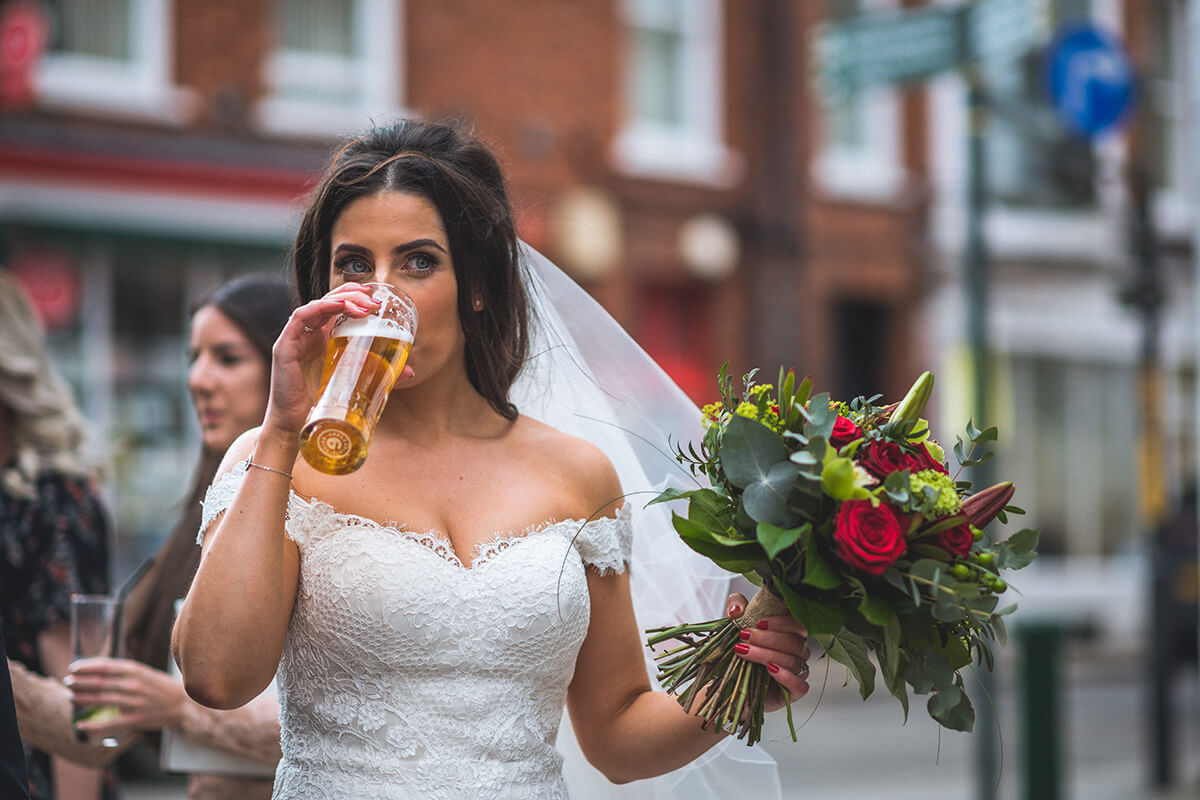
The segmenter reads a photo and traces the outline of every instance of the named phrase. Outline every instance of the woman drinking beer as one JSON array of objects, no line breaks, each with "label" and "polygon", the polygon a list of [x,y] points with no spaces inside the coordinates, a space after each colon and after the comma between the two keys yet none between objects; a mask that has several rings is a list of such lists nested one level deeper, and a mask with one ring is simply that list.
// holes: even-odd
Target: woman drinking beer
[{"label": "woman drinking beer", "polygon": [[[547,332],[591,313],[589,304],[556,309],[561,273],[519,243],[500,168],[487,147],[455,127],[411,121],[373,131],[339,149],[311,199],[296,240],[294,261],[301,302],[274,346],[270,397],[264,423],[232,446],[205,501],[202,561],[175,629],[175,649],[189,694],[208,706],[231,709],[256,696],[279,672],[283,752],[275,797],[567,797],[562,758],[554,745],[565,701],[578,745],[591,763],[614,784],[648,778],[682,767],[721,741],[669,696],[650,688],[631,591],[631,550],[640,547],[639,513],[621,500],[623,476],[637,490],[652,488],[628,454],[631,439],[609,427],[592,442],[563,431],[589,412],[641,396],[615,397],[612,385],[581,379],[605,369],[631,370],[648,387],[656,370],[605,314],[586,338],[612,338],[612,354],[592,361]],[[365,463],[348,475],[326,475],[299,456],[300,433],[316,400],[326,343],[338,318],[363,319],[379,306],[367,283],[386,283],[412,298],[421,320],[407,361],[374,429]],[[803,631],[789,617],[777,617],[752,632],[742,657],[768,665],[794,699],[809,688],[798,672],[808,653]],[[744,788],[766,797],[779,785],[748,771]],[[682,572],[686,557],[669,529],[660,540]]]}]

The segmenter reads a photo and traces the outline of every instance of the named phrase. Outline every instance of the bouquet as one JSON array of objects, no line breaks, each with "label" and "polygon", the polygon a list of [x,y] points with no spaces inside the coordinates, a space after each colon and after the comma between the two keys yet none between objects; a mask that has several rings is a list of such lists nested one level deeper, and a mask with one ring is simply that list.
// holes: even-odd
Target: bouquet
[{"label": "bouquet", "polygon": [[[874,692],[877,666],[884,685],[909,714],[909,691],[927,696],[930,717],[951,730],[972,731],[975,716],[960,673],[973,662],[992,669],[991,643],[1006,641],[1004,619],[1016,605],[997,606],[1008,587],[1000,571],[1025,567],[1035,558],[1037,531],[1025,529],[998,543],[986,534],[989,523],[1024,511],[1010,504],[1014,489],[1007,481],[976,492],[958,473],[988,459],[997,428],[979,429],[969,422],[953,449],[958,471],[953,475],[921,415],[932,390],[933,374],[923,372],[900,403],[880,407],[877,397],[834,402],[827,394],[811,395],[811,379],[796,384],[794,373],[781,371],[776,385],[754,383],[755,371],[745,376],[739,399],[725,367],[717,378],[722,399],[703,408],[705,432],[700,444],[674,445],[675,459],[687,466],[702,488],[665,490],[650,503],[687,500],[686,516],[672,512],[673,526],[688,546],[725,569],[743,574],[760,588],[741,617],[649,630],[648,645],[653,648],[675,639],[677,645],[656,654],[660,683],[708,728],[728,731],[752,744],[761,738],[763,705],[770,680],[765,667],[734,657],[739,631],[765,616],[791,614],[857,684],[864,700]],[[796,736],[786,691],[791,735]]]}]

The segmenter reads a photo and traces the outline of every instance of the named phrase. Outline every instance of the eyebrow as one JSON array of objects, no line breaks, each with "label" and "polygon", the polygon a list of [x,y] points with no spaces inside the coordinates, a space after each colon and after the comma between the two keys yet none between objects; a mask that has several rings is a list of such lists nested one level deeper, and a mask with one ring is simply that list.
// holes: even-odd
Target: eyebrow
[{"label": "eyebrow", "polygon": [[[448,251],[435,240],[427,238],[420,238],[403,243],[392,248],[392,253],[400,253],[423,247],[432,247],[448,255]],[[364,253],[368,253],[367,249],[358,245],[342,243],[338,245],[333,252],[337,253],[344,250]]]}]

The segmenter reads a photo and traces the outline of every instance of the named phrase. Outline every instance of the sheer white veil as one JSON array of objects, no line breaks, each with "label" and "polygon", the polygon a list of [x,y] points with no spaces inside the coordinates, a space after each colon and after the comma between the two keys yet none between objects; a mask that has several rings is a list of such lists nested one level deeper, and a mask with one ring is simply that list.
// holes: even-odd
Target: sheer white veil
[{"label": "sheer white veil", "polygon": [[[672,529],[669,510],[664,504],[643,508],[663,487],[691,485],[692,476],[671,457],[668,443],[696,441],[701,432],[700,413],[686,395],[591,296],[540,253],[522,242],[523,279],[528,292],[532,316],[531,357],[509,393],[520,412],[593,443],[610,457],[633,512],[634,539],[630,575],[635,613],[641,629],[721,617],[730,587],[731,576],[685,546]],[[765,751],[728,738],[688,766],[655,779],[616,786],[585,762],[565,712],[557,743],[565,758],[564,772],[573,800],[598,800],[610,798],[686,798],[693,800],[739,796],[779,799],[781,790],[776,764]],[[647,650],[647,671],[654,683],[654,665]]]}]

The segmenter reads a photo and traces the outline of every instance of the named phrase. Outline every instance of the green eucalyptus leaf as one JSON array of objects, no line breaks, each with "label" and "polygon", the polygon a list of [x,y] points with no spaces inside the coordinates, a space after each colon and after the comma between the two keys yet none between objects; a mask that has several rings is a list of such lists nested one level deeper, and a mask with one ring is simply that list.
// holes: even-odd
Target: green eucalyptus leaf
[{"label": "green eucalyptus leaf", "polygon": [[885,479],[883,485],[884,492],[897,503],[904,504],[908,503],[911,497],[910,480],[910,473],[906,470],[896,472],[892,472]]},{"label": "green eucalyptus leaf", "polygon": [[968,697],[964,691],[958,686],[951,686],[938,692],[930,697],[927,706],[930,716],[946,728],[970,733],[973,729],[975,714]]},{"label": "green eucalyptus leaf", "polygon": [[1032,529],[1022,529],[1004,541],[1012,553],[1021,555],[1032,552],[1037,543],[1040,531]]},{"label": "green eucalyptus leaf", "polygon": [[735,415],[730,419],[720,446],[718,455],[726,475],[733,485],[743,489],[753,483],[766,480],[770,469],[781,462],[786,463],[789,453],[782,436],[756,421]]},{"label": "green eucalyptus leaf", "polygon": [[742,500],[746,513],[757,522],[767,522],[785,527],[791,527],[798,519],[788,507],[788,497],[799,476],[798,467],[787,460],[772,465],[763,477],[748,484],[744,490]]}]

